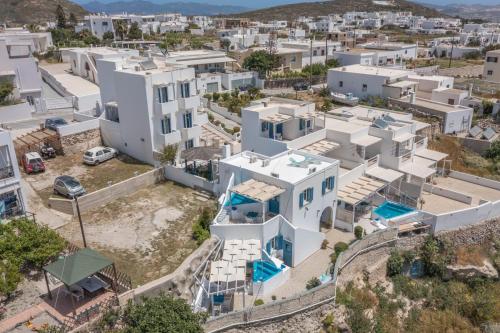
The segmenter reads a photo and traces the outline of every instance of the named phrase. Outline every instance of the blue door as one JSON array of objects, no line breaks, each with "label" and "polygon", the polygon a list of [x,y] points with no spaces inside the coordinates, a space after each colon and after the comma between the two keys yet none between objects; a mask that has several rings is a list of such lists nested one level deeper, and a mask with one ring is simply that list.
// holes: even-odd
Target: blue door
[{"label": "blue door", "polygon": [[282,135],[283,133],[283,124],[281,123],[279,124],[277,124],[276,127],[276,133]]},{"label": "blue door", "polygon": [[274,138],[274,124],[270,123],[269,124],[269,138],[275,139]]},{"label": "blue door", "polygon": [[283,252],[283,260],[286,265],[290,267],[292,266],[292,243],[286,240],[283,240],[284,247]]},{"label": "blue door", "polygon": [[268,201],[268,211],[271,213],[278,215],[280,212],[279,201],[279,197],[277,196]]}]

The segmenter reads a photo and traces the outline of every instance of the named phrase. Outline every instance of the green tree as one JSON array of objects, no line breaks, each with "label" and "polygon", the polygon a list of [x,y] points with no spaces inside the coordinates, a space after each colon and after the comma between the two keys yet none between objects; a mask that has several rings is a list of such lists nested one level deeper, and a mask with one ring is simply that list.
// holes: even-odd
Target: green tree
[{"label": "green tree", "polygon": [[137,22],[133,22],[130,27],[127,35],[128,39],[134,40],[138,40],[142,39],[142,31],[141,31]]},{"label": "green tree", "polygon": [[106,40],[109,41],[114,40],[114,36],[113,32],[109,31],[108,31],[104,33],[102,38],[104,39],[102,40]]},{"label": "green tree", "polygon": [[116,34],[121,38],[119,39],[123,41],[127,32],[127,23],[123,20],[117,20],[115,21],[114,22],[114,27]]},{"label": "green tree", "polygon": [[206,313],[193,313],[190,306],[182,299],[175,298],[170,295],[160,294],[159,296],[151,298],[143,298],[142,302],[136,304],[129,302],[124,311],[122,317],[123,323],[126,325],[122,332],[129,333],[156,332],[172,332],[199,333],[203,332],[202,324],[206,319]]},{"label": "green tree", "polygon": [[69,24],[74,28],[78,23],[77,19],[74,13],[72,11],[69,16]]},{"label": "green tree", "polygon": [[272,70],[275,66],[275,56],[263,50],[257,51],[251,54],[245,59],[243,63],[243,67],[249,70],[256,71],[262,75],[267,74],[268,71]]},{"label": "green tree", "polygon": [[390,276],[395,276],[399,274],[401,274],[403,268],[404,260],[399,251],[393,250],[395,251],[391,251],[391,254],[387,262],[387,275]]},{"label": "green tree", "polygon": [[[500,141],[498,140],[494,142],[493,142],[491,146],[485,151],[485,157],[489,159],[495,160],[500,158]],[[1,101],[1,96],[0,99]]]},{"label": "green tree", "polygon": [[0,261],[0,295],[5,296],[9,298],[12,293],[16,290],[17,286],[21,280],[20,268],[19,265],[7,259],[3,259],[5,260]]},{"label": "green tree", "polygon": [[12,83],[8,82],[2,82],[4,83],[0,83],[0,105],[5,104],[6,104],[14,89],[14,87]]},{"label": "green tree", "polygon": [[312,277],[306,284],[306,289],[309,290],[319,286],[320,284],[321,286],[321,281],[316,277]]},{"label": "green tree", "polygon": [[182,35],[178,33],[171,32],[166,34],[164,39],[162,43],[160,44],[160,48],[165,50],[167,53],[169,48],[174,48],[183,42],[183,37]]},{"label": "green tree", "polygon": [[60,5],[58,5],[56,9],[56,14],[55,12],[56,18],[56,24],[57,28],[62,29],[66,27],[66,18],[64,10],[62,6]]},{"label": "green tree", "polygon": [[354,232],[356,239],[358,239],[359,240],[363,238],[364,232],[364,231],[363,227],[359,226],[357,226],[354,228]]},{"label": "green tree", "polygon": [[160,157],[160,162],[163,163],[173,164],[177,158],[178,146],[177,144],[170,144],[164,146]]},{"label": "green tree", "polygon": [[334,247],[334,251],[335,251],[337,257],[342,252],[348,249],[348,245],[344,242],[337,242]]},{"label": "green tree", "polygon": [[231,44],[230,40],[226,39],[222,39],[220,42],[220,44],[221,48],[223,48],[227,53],[229,50],[229,48]]}]

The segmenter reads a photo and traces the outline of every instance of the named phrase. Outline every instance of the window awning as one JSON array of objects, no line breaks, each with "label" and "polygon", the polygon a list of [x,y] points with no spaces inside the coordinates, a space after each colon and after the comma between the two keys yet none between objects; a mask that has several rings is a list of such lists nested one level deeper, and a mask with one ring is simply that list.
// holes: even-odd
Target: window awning
[{"label": "window awning", "polygon": [[357,138],[355,138],[351,139],[351,143],[361,146],[369,146],[378,142],[382,140],[383,139],[374,136],[368,135]]},{"label": "window awning", "polygon": [[352,205],[356,205],[360,202],[365,200],[382,188],[386,186],[386,184],[377,180],[362,176],[362,177],[356,179],[352,182],[341,187],[338,191],[338,199]]},{"label": "window awning", "polygon": [[404,176],[404,174],[395,170],[381,167],[380,166],[376,166],[366,170],[366,174],[370,176],[381,180],[390,183]]},{"label": "window awning", "polygon": [[407,141],[415,137],[415,135],[410,133],[405,133],[401,135],[393,138],[394,141],[400,143]]},{"label": "window awning", "polygon": [[252,179],[249,180],[237,185],[230,189],[231,192],[240,194],[249,198],[253,199],[257,201],[264,202],[269,200],[285,192],[285,190],[279,187],[263,182]]},{"label": "window awning", "polygon": [[269,115],[268,115],[261,118],[261,120],[272,123],[281,123],[286,121],[292,118],[291,116],[283,114],[277,113]]},{"label": "window awning", "polygon": [[306,146],[300,149],[300,150],[311,154],[318,155],[322,155],[332,150],[336,149],[340,147],[340,144],[329,140],[323,139]]},{"label": "window awning", "polygon": [[70,286],[92,275],[113,264],[113,262],[99,253],[89,248],[84,248],[73,254],[64,257],[54,262],[43,267],[44,270],[68,286]]},{"label": "window awning", "polygon": [[431,175],[435,174],[436,170],[432,168],[426,167],[420,164],[412,162],[405,164],[399,168],[399,171],[409,174],[416,177],[424,179],[431,176]]},{"label": "window awning", "polygon": [[415,152],[416,155],[427,159],[432,160],[437,162],[442,160],[448,156],[447,154],[432,150],[426,149],[420,149]]}]

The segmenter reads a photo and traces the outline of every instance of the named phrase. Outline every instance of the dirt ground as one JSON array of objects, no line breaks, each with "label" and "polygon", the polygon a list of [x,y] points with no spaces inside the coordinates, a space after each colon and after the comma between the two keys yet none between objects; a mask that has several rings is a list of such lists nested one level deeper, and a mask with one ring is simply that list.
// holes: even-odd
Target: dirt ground
[{"label": "dirt ground", "polygon": [[83,164],[81,154],[73,154],[72,155],[60,156],[45,161],[46,169],[45,173],[34,174],[28,175],[23,173],[23,178],[35,191],[40,197],[44,205],[47,205],[48,198],[54,193],[52,188],[55,177],[62,175],[69,175],[77,178],[88,192],[94,191],[130,178],[137,174],[141,174],[152,169],[152,166],[137,161],[123,154],[117,157],[95,166],[91,166]]},{"label": "dirt ground", "polygon": [[[160,184],[141,190],[86,213],[82,215],[87,242],[91,247],[100,251],[116,262],[118,270],[127,273],[132,279],[133,285],[140,285],[165,275],[175,270],[189,254],[197,248],[197,244],[192,238],[192,227],[203,207],[215,207],[215,201],[192,189],[169,182],[165,182]],[[75,244],[82,245],[79,224],[75,217],[71,223],[67,224],[58,230],[64,237]]]}]

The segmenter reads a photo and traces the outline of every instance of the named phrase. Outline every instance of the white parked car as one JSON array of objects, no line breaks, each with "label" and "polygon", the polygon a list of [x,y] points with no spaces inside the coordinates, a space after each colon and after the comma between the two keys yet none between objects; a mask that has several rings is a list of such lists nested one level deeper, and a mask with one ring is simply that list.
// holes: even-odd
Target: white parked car
[{"label": "white parked car", "polygon": [[84,154],[83,158],[83,162],[90,165],[96,165],[100,163],[115,157],[118,155],[118,151],[116,149],[108,147],[94,147],[94,148],[87,150]]}]

